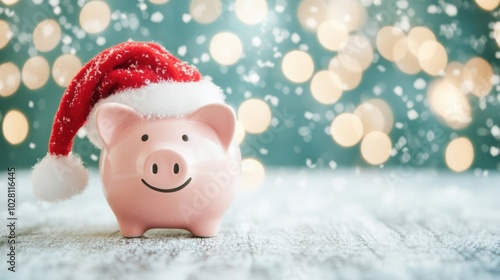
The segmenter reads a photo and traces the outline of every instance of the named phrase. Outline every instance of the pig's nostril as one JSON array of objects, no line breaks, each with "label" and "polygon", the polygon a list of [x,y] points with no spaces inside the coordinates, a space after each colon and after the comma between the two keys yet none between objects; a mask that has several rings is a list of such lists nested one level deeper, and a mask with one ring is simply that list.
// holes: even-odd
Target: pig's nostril
[{"label": "pig's nostril", "polygon": [[152,172],[155,174],[159,173],[158,172],[158,167],[156,163],[154,164],[153,164],[152,168]]},{"label": "pig's nostril", "polygon": [[179,172],[179,165],[176,163],[175,162],[173,170],[175,174],[178,174]]}]

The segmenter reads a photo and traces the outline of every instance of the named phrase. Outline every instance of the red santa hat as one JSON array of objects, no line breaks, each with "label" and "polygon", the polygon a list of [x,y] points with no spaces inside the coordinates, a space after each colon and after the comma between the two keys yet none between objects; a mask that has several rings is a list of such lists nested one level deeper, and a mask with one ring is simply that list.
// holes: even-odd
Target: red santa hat
[{"label": "red santa hat", "polygon": [[74,137],[81,127],[85,125],[89,139],[98,149],[103,146],[96,130],[95,111],[102,104],[110,102],[122,103],[134,109],[146,118],[162,118],[188,114],[205,105],[215,103],[224,103],[224,96],[221,89],[208,80],[204,80],[195,67],[191,66],[175,57],[158,44],[139,42],[125,42],[107,49],[88,61],[74,78],[63,95],[55,117],[49,142],[48,153],[41,161],[34,166],[32,177],[34,194],[39,200],[51,202],[67,199],[84,191],[88,181],[88,174],[80,159],[71,153]]}]

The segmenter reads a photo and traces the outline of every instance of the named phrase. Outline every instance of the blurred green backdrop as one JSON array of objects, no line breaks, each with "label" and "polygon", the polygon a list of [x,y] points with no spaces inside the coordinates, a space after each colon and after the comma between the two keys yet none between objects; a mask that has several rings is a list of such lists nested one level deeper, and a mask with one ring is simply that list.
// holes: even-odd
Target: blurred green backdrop
[{"label": "blurred green backdrop", "polygon": [[[313,168],[361,167],[374,165],[433,168],[450,168],[457,171],[472,170],[482,173],[499,169],[500,105],[498,70],[499,47],[495,39],[500,37],[498,2],[490,0],[492,7],[479,0],[419,1],[392,0],[330,1],[315,0],[295,1],[235,1],[229,0],[111,1],[85,8],[89,1],[2,0],[0,8],[0,119],[2,125],[0,167],[15,166],[22,169],[29,167],[46,154],[52,120],[65,87],[58,84],[68,82],[66,75],[80,65],[72,60],[77,57],[83,64],[105,48],[126,40],[159,42],[175,55],[199,68],[202,73],[224,89],[229,104],[237,111],[245,100],[256,98],[265,102],[271,110],[272,118],[269,127],[263,110],[249,106],[255,113],[254,125],[266,128],[262,133],[245,133],[241,146],[243,158],[254,158],[265,166],[306,166]],[[398,51],[401,47],[379,32],[386,26],[394,26],[408,36],[412,28],[422,26],[431,30],[447,55],[446,65],[456,61],[459,69],[474,57],[484,58],[489,67],[469,69],[473,78],[460,75],[459,97],[444,95],[444,107],[458,105],[458,124],[439,112],[440,105],[433,111],[428,97],[431,83],[451,73],[443,68],[438,75],[430,75],[427,70],[408,75],[394,62],[381,55],[384,42]],[[319,83],[319,90],[328,101],[321,102],[311,94],[311,84],[317,72],[331,69],[330,60],[342,52],[327,49],[318,37],[317,28],[328,18],[340,22],[353,35],[360,34],[370,42],[371,63],[363,72],[361,82],[339,95],[334,83]],[[361,144],[367,137],[356,136],[355,127],[339,125],[337,133],[352,142],[346,148],[331,136],[331,123],[342,113],[353,113],[359,105],[374,98],[385,101],[391,108],[381,113],[392,115],[393,121],[385,132],[391,139],[387,157],[377,149],[386,149],[383,137],[366,140],[365,153]],[[99,150],[93,147],[82,133],[75,138],[74,151],[89,165],[97,166]],[[238,54],[238,44],[229,40],[214,42],[214,36],[222,32],[231,32],[241,41],[242,52]],[[486,88],[486,94],[470,94],[470,80],[481,76],[486,83],[479,90]],[[418,55],[410,67],[439,67],[441,56],[428,58],[427,66]],[[342,31],[335,32],[325,27],[326,37],[338,42],[342,40]],[[52,18],[61,31],[59,38],[53,25],[39,26],[42,21]],[[336,74],[344,82],[359,70],[344,71]],[[286,55],[294,50],[302,50],[296,58],[284,63]],[[378,120],[368,112],[364,117],[357,114],[362,123]],[[50,71],[38,59],[26,65],[29,58],[39,56],[47,60]],[[473,149],[467,149],[468,141],[451,143],[460,136],[471,141]],[[55,62],[63,54],[75,55],[65,59]],[[313,58],[313,70],[309,69],[308,57]],[[245,120],[242,127],[250,126],[253,120]],[[23,127],[23,119],[17,111],[26,117],[27,127]],[[441,87],[437,92],[448,91],[449,87]],[[47,82],[43,82],[43,75],[49,75]],[[7,118],[10,110],[18,110]],[[300,81],[291,81],[295,75]],[[357,46],[365,51],[367,46]],[[494,74],[487,74],[490,67]]]}]

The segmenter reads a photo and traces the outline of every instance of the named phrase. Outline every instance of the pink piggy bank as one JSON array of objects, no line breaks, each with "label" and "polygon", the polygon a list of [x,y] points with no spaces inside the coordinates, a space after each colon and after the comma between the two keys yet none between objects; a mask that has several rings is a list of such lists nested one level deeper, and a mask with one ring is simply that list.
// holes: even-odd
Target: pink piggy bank
[{"label": "pink piggy bank", "polygon": [[175,228],[186,229],[196,236],[203,237],[211,237],[218,234],[222,217],[232,202],[236,189],[236,181],[239,175],[241,158],[238,145],[233,140],[235,125],[235,117],[231,108],[223,104],[215,104],[205,105],[186,117],[175,117],[164,119],[148,120],[126,105],[115,103],[106,103],[97,108],[95,119],[98,133],[104,145],[100,159],[100,174],[104,187],[105,196],[118,221],[121,233],[125,237],[140,237],[147,230],[153,228]]},{"label": "pink piggy bank", "polygon": [[52,125],[47,155],[34,166],[32,174],[33,193],[39,201],[56,202],[69,199],[83,192],[88,184],[88,171],[77,153],[72,153],[74,137],[83,127],[91,143],[101,150],[100,173],[106,198],[118,221],[123,237],[139,237],[150,228],[180,228],[188,230],[195,236],[209,237],[217,235],[222,217],[232,202],[240,169],[241,157],[238,145],[233,140],[235,129],[235,116],[233,110],[224,103],[225,97],[222,89],[208,79],[204,79],[196,68],[178,59],[160,45],[152,42],[124,42],[104,50],[85,64],[72,80],[62,97]]}]

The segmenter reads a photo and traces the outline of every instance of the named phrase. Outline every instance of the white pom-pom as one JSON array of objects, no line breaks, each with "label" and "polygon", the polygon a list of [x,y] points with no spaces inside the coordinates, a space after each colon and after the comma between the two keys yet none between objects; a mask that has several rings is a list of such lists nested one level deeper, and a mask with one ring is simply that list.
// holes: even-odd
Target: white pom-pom
[{"label": "white pom-pom", "polygon": [[79,157],[71,154],[68,156],[57,156],[49,154],[33,167],[32,177],[33,191],[38,200],[49,202],[54,202],[69,199],[69,198],[82,192],[88,184],[88,173]]}]

